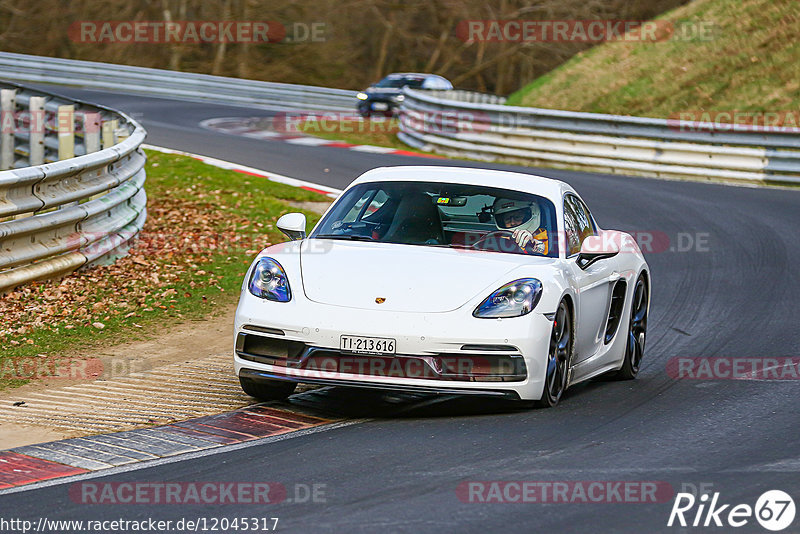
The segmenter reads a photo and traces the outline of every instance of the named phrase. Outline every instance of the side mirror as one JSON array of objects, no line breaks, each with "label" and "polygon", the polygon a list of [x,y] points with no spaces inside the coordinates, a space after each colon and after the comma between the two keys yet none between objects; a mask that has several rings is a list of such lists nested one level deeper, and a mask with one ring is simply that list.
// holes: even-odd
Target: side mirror
[{"label": "side mirror", "polygon": [[576,259],[577,264],[581,269],[585,270],[594,263],[600,260],[615,257],[619,252],[619,245],[612,240],[603,239],[603,236],[588,236],[583,241],[580,252]]},{"label": "side mirror", "polygon": [[276,224],[279,230],[280,230],[291,240],[305,239],[306,235],[306,218],[304,214],[300,213],[288,213],[279,218]]}]

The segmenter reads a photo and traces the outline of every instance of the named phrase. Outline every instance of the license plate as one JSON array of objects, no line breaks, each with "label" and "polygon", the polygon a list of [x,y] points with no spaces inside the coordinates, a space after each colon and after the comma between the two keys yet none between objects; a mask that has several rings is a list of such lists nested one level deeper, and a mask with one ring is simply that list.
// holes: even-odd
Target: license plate
[{"label": "license plate", "polygon": [[383,111],[388,109],[388,104],[383,102],[375,102],[373,103],[372,104],[372,109],[374,110],[378,110]]},{"label": "license plate", "polygon": [[343,335],[340,338],[340,351],[361,354],[392,355],[396,354],[396,339],[355,336]]}]

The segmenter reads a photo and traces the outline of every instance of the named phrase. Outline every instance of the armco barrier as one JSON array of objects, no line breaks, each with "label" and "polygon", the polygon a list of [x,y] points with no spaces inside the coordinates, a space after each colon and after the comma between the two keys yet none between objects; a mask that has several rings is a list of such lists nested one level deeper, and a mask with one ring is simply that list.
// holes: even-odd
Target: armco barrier
[{"label": "armco barrier", "polygon": [[123,113],[12,84],[0,83],[2,110],[0,140],[0,293],[32,280],[65,274],[88,264],[111,260],[125,253],[129,243],[142,228],[146,217],[145,156],[140,147],[147,133],[140,125]]},{"label": "armco barrier", "polygon": [[[410,145],[450,155],[489,160],[510,160],[532,165],[574,168],[613,173],[675,178],[708,179],[754,183],[775,182],[800,182],[800,134],[746,126],[692,125],[670,120],[506,106],[502,97],[457,90],[436,92],[407,89],[401,111],[400,138]],[[0,52],[0,71],[5,78],[21,81],[58,83],[125,92],[138,92],[162,97],[281,109],[351,111],[355,108],[355,91],[256,81],[146,68],[5,53]],[[35,160],[43,149],[46,157],[56,151],[56,140],[46,137],[45,144],[30,142]],[[18,150],[25,156],[25,144]],[[77,156],[83,147],[75,145]]]},{"label": "armco barrier", "polygon": [[788,182],[800,183],[800,134],[789,129],[782,130],[741,125],[715,125],[658,119],[507,106],[496,103],[477,102],[465,91],[424,92],[407,88],[400,114],[400,138],[409,145],[449,155],[485,160],[505,160],[540,166],[574,168],[611,173],[673,178],[710,179],[753,183]]},{"label": "armco barrier", "polygon": [[138,93],[161,97],[254,107],[311,110],[355,110],[356,92],[340,89],[259,81],[122,65],[44,57],[0,52],[0,74],[4,79],[22,82],[34,82],[81,86],[86,88]]}]

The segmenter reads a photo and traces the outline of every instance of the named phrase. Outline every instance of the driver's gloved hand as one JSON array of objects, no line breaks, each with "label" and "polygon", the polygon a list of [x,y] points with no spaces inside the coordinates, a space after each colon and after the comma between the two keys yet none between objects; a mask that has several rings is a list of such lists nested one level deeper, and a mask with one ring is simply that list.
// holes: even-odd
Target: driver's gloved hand
[{"label": "driver's gloved hand", "polygon": [[515,229],[512,234],[518,246],[522,249],[524,249],[528,243],[535,241],[533,235],[530,231],[523,229]]},{"label": "driver's gloved hand", "polygon": [[535,253],[543,253],[545,245],[542,241],[535,239],[530,231],[523,229],[518,229],[513,231],[513,237],[520,249],[525,250],[529,244]]}]

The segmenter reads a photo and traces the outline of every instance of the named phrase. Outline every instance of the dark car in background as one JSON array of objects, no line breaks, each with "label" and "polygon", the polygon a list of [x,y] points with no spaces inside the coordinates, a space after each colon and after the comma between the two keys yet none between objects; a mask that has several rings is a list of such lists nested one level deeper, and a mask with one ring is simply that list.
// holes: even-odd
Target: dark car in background
[{"label": "dark car in background", "polygon": [[374,113],[381,114],[387,116],[392,116],[405,98],[402,92],[404,87],[426,90],[446,90],[453,89],[452,83],[440,76],[432,74],[414,73],[394,73],[388,75],[384,78],[364,91],[357,94],[358,103],[357,110],[361,116],[368,117]]}]

